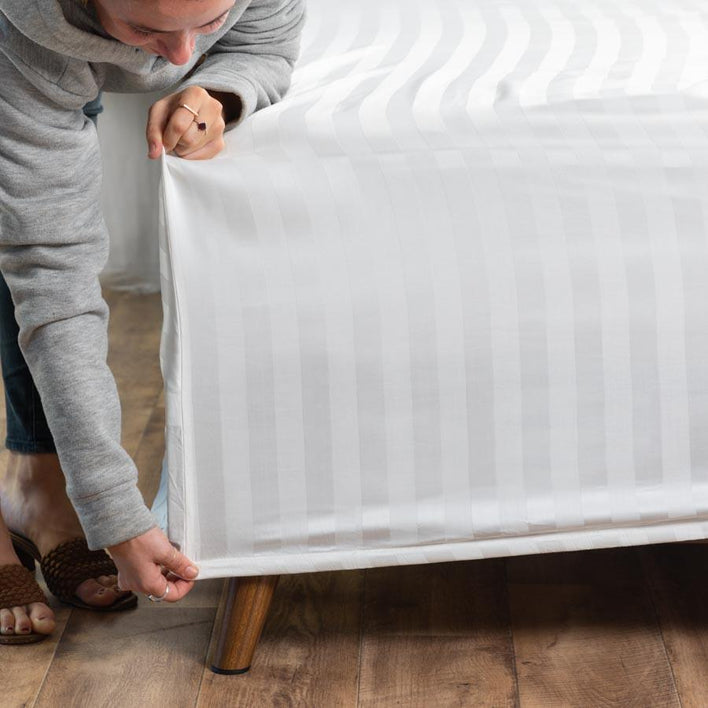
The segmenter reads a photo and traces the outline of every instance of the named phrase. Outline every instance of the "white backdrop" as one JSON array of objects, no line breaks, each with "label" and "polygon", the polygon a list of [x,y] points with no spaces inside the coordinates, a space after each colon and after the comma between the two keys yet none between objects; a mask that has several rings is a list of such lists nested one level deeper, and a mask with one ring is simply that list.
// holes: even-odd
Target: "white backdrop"
[{"label": "white backdrop", "polygon": [[104,163],[103,199],[104,213],[110,235],[111,252],[101,280],[105,286],[118,289],[127,289],[139,292],[156,292],[160,289],[157,208],[157,200],[160,171],[159,161],[153,162],[146,157],[145,125],[148,109],[158,94],[126,95],[110,94],[104,96],[104,111],[99,117],[99,136]]}]

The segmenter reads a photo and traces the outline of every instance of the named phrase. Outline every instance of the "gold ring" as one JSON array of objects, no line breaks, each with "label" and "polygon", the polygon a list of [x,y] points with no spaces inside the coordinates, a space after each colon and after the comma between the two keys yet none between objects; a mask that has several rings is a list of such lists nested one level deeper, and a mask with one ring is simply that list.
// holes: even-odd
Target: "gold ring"
[{"label": "gold ring", "polygon": [[181,107],[184,108],[194,115],[197,119],[199,116],[198,112],[186,104],[182,103],[177,107]]}]

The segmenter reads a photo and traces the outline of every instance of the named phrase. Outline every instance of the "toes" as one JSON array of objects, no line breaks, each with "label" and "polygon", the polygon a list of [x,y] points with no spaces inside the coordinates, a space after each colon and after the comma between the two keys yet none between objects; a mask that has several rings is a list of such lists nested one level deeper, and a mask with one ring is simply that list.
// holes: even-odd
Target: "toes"
[{"label": "toes", "polygon": [[14,630],[16,634],[29,634],[32,630],[31,622],[27,614],[27,610],[26,606],[17,606],[12,608],[15,626]]},{"label": "toes", "polygon": [[121,589],[118,583],[118,575],[112,575],[107,577],[111,578],[110,579],[109,587],[113,588],[120,597],[124,597],[131,594],[131,590]]},{"label": "toes", "polygon": [[117,575],[112,575],[108,576],[100,576],[96,578],[97,582],[106,587],[110,588],[116,592],[118,596],[123,597],[131,592],[128,590],[120,590],[118,584]]},{"label": "toes", "polygon": [[88,579],[80,584],[76,590],[76,594],[82,601],[95,606],[104,607],[112,604],[123,594],[117,592],[112,588],[101,584],[95,579]]},{"label": "toes", "polygon": [[55,629],[55,619],[52,610],[44,603],[40,603],[36,602],[29,605],[29,617],[35,632],[43,634],[49,634]]},{"label": "toes", "polygon": [[0,632],[3,634],[13,634],[14,632],[15,620],[13,612],[10,609],[4,608],[0,610]]}]

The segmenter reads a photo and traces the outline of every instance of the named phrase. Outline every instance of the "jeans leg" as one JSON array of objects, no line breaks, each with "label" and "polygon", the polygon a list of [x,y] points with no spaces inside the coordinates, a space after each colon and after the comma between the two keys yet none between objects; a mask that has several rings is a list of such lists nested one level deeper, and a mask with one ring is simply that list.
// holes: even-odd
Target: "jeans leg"
[{"label": "jeans leg", "polygon": [[0,358],[5,391],[7,430],[5,445],[10,450],[25,453],[55,452],[55,446],[44,413],[39,395],[17,341],[19,329],[14,316],[14,304],[4,278],[0,274]]},{"label": "jeans leg", "polygon": [[83,111],[86,116],[91,119],[95,126],[97,124],[97,118],[99,114],[103,112],[103,108],[101,100],[103,95],[100,92],[96,99],[88,103],[84,106]]},{"label": "jeans leg", "polygon": [[[5,445],[10,450],[23,453],[55,453],[56,449],[48,426],[39,395],[17,341],[19,330],[14,314],[14,304],[4,278],[0,273],[0,360],[5,391],[7,430]],[[103,111],[100,92],[98,97],[84,106],[84,113],[97,125],[97,115]]]}]

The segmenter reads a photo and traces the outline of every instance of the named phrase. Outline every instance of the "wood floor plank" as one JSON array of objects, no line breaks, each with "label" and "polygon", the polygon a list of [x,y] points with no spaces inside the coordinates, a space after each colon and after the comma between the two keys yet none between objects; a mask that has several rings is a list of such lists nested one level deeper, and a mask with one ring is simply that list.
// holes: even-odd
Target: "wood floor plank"
[{"label": "wood floor plank", "polygon": [[133,611],[100,614],[83,610],[73,610],[36,703],[37,708],[55,708],[59,706],[90,706],[94,708],[114,708],[118,706],[148,706],[152,708],[174,708],[194,705],[197,697],[215,610],[211,608],[193,608],[174,605],[167,610],[143,606]]},{"label": "wood floor plank", "polygon": [[306,706],[310,708],[330,708],[356,705],[358,652],[359,648],[363,571],[343,571],[282,576],[276,590],[268,617],[250,671],[241,675],[217,675],[205,668],[198,707],[247,706],[251,708],[270,708],[274,706]]},{"label": "wood floor plank", "polygon": [[104,297],[109,304],[110,312],[108,332],[109,342],[108,363],[116,380],[123,413],[122,420],[122,443],[128,453],[134,456],[162,388],[162,380],[159,363],[159,349],[161,329],[161,302],[159,294],[142,295],[104,291]]},{"label": "wood floor plank", "polygon": [[138,486],[147,504],[151,507],[159,487],[162,462],[165,450],[165,411],[164,390],[159,396],[147,421],[141,438],[134,455],[134,460],[139,473]]},{"label": "wood floor plank", "polygon": [[126,291],[110,290],[112,289],[102,288],[102,295],[108,306],[109,310],[114,307],[117,302],[127,294]]},{"label": "wood floor plank", "polygon": [[678,707],[680,703],[636,548],[566,553],[555,553],[507,559],[509,600],[517,669],[520,704],[524,708],[623,706],[641,708]]},{"label": "wood floor plank", "polygon": [[505,597],[503,561],[495,559],[478,561],[384,568],[367,570],[362,644],[359,705],[365,707],[397,705],[426,708],[433,706],[515,706],[516,698],[513,651],[509,633],[508,611]]},{"label": "wood floor plank", "polygon": [[667,652],[683,708],[705,708],[708,704],[708,578],[708,546],[695,544],[686,545],[673,543],[642,547],[642,557],[652,591]]},{"label": "wood floor plank", "polygon": [[0,645],[0,705],[4,708],[19,708],[33,705],[53,659],[57,647],[70,615],[71,610],[65,607],[60,609],[55,607],[56,627],[54,633],[44,640],[36,644],[13,646]]}]

